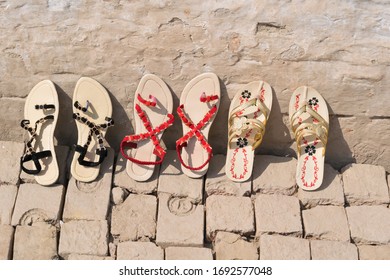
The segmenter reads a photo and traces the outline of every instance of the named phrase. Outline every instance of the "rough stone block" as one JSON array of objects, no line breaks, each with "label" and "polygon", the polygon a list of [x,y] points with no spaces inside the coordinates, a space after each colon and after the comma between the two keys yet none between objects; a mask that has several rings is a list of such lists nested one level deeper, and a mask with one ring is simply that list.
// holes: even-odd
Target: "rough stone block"
[{"label": "rough stone block", "polygon": [[313,260],[358,260],[358,253],[357,248],[354,244],[347,242],[328,241],[324,240],[310,240],[311,254]]},{"label": "rough stone block", "polygon": [[310,208],[314,207],[318,205],[331,205],[344,206],[344,196],[343,185],[341,180],[341,176],[333,167],[328,164],[325,164],[324,173],[324,177],[323,182],[320,188],[314,191],[306,191],[300,188],[298,190],[298,196],[302,203],[306,208]]},{"label": "rough stone block", "polygon": [[13,258],[15,260],[47,260],[58,259],[57,250],[57,230],[55,227],[48,225],[42,225],[37,226],[18,226],[16,227],[14,243]]},{"label": "rough stone block", "polygon": [[205,189],[208,196],[213,195],[222,195],[245,196],[249,196],[251,192],[251,179],[245,182],[240,183],[231,181],[225,174],[225,169],[226,155],[214,155],[210,162],[205,185]]},{"label": "rough stone block", "polygon": [[359,259],[362,260],[390,260],[390,245],[375,246],[367,245],[360,245],[362,246],[358,246],[359,252]]},{"label": "rough stone block", "polygon": [[158,187],[158,193],[165,193],[180,197],[187,197],[199,204],[202,200],[203,183],[203,179],[201,178],[194,179],[187,176],[181,171],[181,164],[177,157],[176,151],[167,151],[164,161],[161,166]]},{"label": "rough stone block", "polygon": [[17,186],[13,185],[10,185],[0,184],[0,225],[7,225],[11,224],[12,215],[18,190]]},{"label": "rough stone block", "polygon": [[75,254],[71,254],[67,256],[66,255],[65,260],[115,260],[115,258],[110,256],[99,256],[89,255]]},{"label": "rough stone block", "polygon": [[63,221],[76,220],[106,220],[110,201],[113,167],[114,153],[113,149],[108,148],[108,154],[101,166],[99,176],[92,182],[86,183],[77,181],[72,177],[69,182],[65,201],[63,217]]},{"label": "rough stone block", "polygon": [[108,252],[108,226],[107,221],[81,221],[71,221],[64,223],[61,227],[61,231],[59,247],[59,254],[63,257],[73,253],[78,254],[92,255],[99,256],[106,256]]},{"label": "rough stone block", "polygon": [[389,204],[389,189],[386,183],[386,176],[385,169],[381,166],[377,166],[366,164],[351,164],[342,169],[345,197],[348,204],[352,206],[363,205],[372,205]]},{"label": "rough stone block", "polygon": [[305,238],[320,239],[350,242],[350,235],[348,225],[347,217],[344,208],[339,206],[317,206],[317,207],[310,209],[302,211],[302,213],[305,231]]},{"label": "rough stone block", "polygon": [[217,231],[221,231],[234,232],[243,235],[251,234],[255,232],[254,221],[254,212],[250,197],[238,197],[214,195],[207,198],[206,203],[206,235],[209,240],[213,240]]},{"label": "rough stone block", "polygon": [[0,155],[1,153],[0,162],[0,184],[8,184],[17,185],[19,181],[19,176],[21,171],[20,164],[20,158],[23,154],[24,150],[24,144],[15,142],[4,141],[0,141]]},{"label": "rough stone block", "polygon": [[190,246],[201,247],[203,246],[204,232],[204,206],[199,204],[195,204],[195,201],[188,198],[172,196],[168,194],[161,193],[158,197],[159,201],[158,206],[157,233],[156,234],[156,243],[162,247],[173,246]]},{"label": "rough stone block", "polygon": [[168,260],[213,260],[212,250],[208,248],[185,247],[184,247],[169,247],[165,249],[165,259]]},{"label": "rough stone block", "polygon": [[149,195],[142,195],[130,194],[125,202],[120,205],[115,206],[112,211],[111,226],[111,233],[115,236],[119,236],[119,241],[126,241],[130,240],[134,241],[143,238],[155,239],[157,208],[157,201],[156,197]]},{"label": "rough stone block", "polygon": [[309,240],[294,237],[274,235],[262,235],[260,238],[260,260],[310,260],[310,249]]},{"label": "rough stone block", "polygon": [[20,184],[18,193],[12,218],[12,225],[31,225],[35,223],[44,221],[49,223],[58,222],[64,195],[64,187],[61,185],[43,186],[36,184]]},{"label": "rough stone block", "polygon": [[256,260],[259,258],[256,244],[247,241],[243,239],[240,235],[232,233],[219,231],[216,235],[214,243],[214,248],[216,255],[216,260]]},{"label": "rough stone block", "polygon": [[144,182],[139,182],[134,180],[127,174],[126,169],[127,159],[124,158],[121,153],[118,153],[117,161],[116,163],[114,175],[114,185],[128,190],[132,193],[145,194],[149,194],[153,193],[157,191],[158,180],[158,176],[160,167],[160,165],[156,165],[154,172],[151,178]]},{"label": "rough stone block", "polygon": [[14,229],[12,226],[6,225],[0,225],[0,260],[10,260],[12,257],[12,253],[14,234]]},{"label": "rough stone block", "polygon": [[123,203],[126,198],[127,194],[127,190],[120,187],[114,187],[111,192],[111,201],[112,201],[114,205],[118,205]]},{"label": "rough stone block", "polygon": [[[55,146],[56,155],[58,164],[59,172],[59,177],[57,181],[57,184],[65,185],[66,183],[68,171],[67,170],[67,166],[68,160],[67,162],[69,151],[69,147],[65,146]],[[20,178],[22,182],[27,183],[36,183],[34,176],[26,173],[22,171],[20,175]],[[31,164],[31,168],[33,166],[32,162]]]},{"label": "rough stone block", "polygon": [[296,159],[294,158],[279,157],[266,155],[257,155],[255,157],[253,173],[253,191],[268,194],[274,194],[291,195],[295,192],[296,188],[296,183],[295,179],[296,171]]},{"label": "rough stone block", "polygon": [[155,244],[151,242],[133,242],[127,241],[129,242],[123,242],[118,244],[117,253],[117,260],[164,260],[164,250]]},{"label": "rough stone block", "polygon": [[263,195],[261,194],[256,197],[255,204],[256,230],[256,235],[259,236],[265,233],[277,233],[285,235],[293,235],[298,237],[302,237],[302,224],[301,217],[299,200],[295,197],[280,195]]},{"label": "rough stone block", "polygon": [[390,209],[384,206],[354,206],[350,207],[347,207],[346,210],[352,238],[356,244],[376,244],[381,245],[390,243]]}]

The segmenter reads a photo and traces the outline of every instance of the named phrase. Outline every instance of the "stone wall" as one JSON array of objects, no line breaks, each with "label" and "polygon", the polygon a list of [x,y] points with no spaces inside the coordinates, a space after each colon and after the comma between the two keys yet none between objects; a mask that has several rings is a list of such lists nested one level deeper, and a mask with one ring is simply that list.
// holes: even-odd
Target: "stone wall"
[{"label": "stone wall", "polygon": [[[274,88],[274,102],[265,139],[258,153],[284,155],[294,155],[294,145],[288,125],[288,103],[293,90],[301,85],[309,85],[317,89],[327,100],[331,115],[331,127],[326,160],[338,169],[349,162],[381,164],[390,172],[390,2],[386,0],[324,1],[287,0],[283,1],[155,1],[102,1],[54,0],[42,1],[0,0],[0,140],[23,141],[24,133],[19,124],[23,116],[24,101],[31,88],[40,80],[51,79],[58,87],[61,109],[56,137],[59,144],[71,146],[76,140],[76,127],[72,118],[71,98],[76,81],[82,76],[94,77],[109,90],[113,102],[116,125],[107,135],[108,143],[117,150],[121,138],[132,131],[132,102],[137,84],[144,73],[156,73],[170,86],[174,94],[174,105],[178,106],[180,93],[188,81],[201,72],[213,71],[221,78],[222,90],[221,108],[209,138],[216,153],[225,153],[227,138],[227,116],[230,100],[241,85],[262,78]],[[175,141],[181,134],[181,123],[177,120],[163,137],[167,147],[173,150]]]}]

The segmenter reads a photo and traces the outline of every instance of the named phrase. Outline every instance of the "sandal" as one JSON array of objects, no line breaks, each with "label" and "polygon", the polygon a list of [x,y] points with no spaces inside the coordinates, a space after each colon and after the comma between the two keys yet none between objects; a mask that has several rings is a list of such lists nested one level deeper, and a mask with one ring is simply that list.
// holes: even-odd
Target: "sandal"
[{"label": "sandal", "polygon": [[[166,152],[160,145],[160,140],[165,130],[173,124],[174,116],[171,114],[173,109],[173,102],[172,95],[167,85],[161,79],[154,75],[148,74],[143,77],[138,85],[135,97],[134,106],[135,134],[126,136],[121,140],[120,149],[122,156],[129,160],[126,165],[126,170],[129,176],[137,181],[146,181],[153,175],[154,171],[155,165],[161,164],[164,159]],[[131,149],[129,154],[125,152],[125,148]]]},{"label": "sandal", "polygon": [[96,179],[99,173],[100,165],[104,160],[107,155],[107,150],[104,144],[104,138],[107,128],[113,125],[115,121],[111,118],[112,112],[112,106],[110,98],[105,88],[98,82],[90,78],[82,77],[77,83],[74,91],[73,100],[73,117],[76,121],[78,133],[78,139],[71,166],[71,174],[76,180],[84,182],[90,182]]},{"label": "sandal", "polygon": [[292,130],[294,134],[297,145],[298,165],[297,164],[296,180],[299,187],[305,190],[316,190],[321,186],[323,179],[325,154],[329,128],[329,115],[327,105],[322,96],[313,88],[302,86],[295,90],[291,98],[289,108],[289,114]]},{"label": "sandal", "polygon": [[254,158],[254,150],[261,144],[265,131],[266,124],[269,117],[272,105],[272,90],[269,84],[263,81],[257,82],[246,84],[234,97],[229,108],[228,131],[228,145],[225,169],[226,175],[230,180],[237,182],[243,182],[249,180],[252,174]]},{"label": "sandal", "polygon": [[[35,175],[36,182],[42,185],[50,185],[55,183],[59,176],[59,170],[54,147],[54,133],[58,117],[58,111],[59,107],[57,91],[53,83],[49,80],[44,80],[37,84],[30,92],[26,100],[24,112],[24,118],[21,122],[21,126],[28,131],[30,138],[26,143],[26,147],[25,152],[21,158],[20,162],[22,170],[28,174]],[[34,168],[31,168],[31,161],[34,165]],[[28,168],[26,165],[30,165]]]},{"label": "sandal", "polygon": [[212,148],[207,141],[209,131],[212,123],[218,111],[220,100],[220,86],[218,77],[212,73],[205,73],[196,77],[189,82],[184,89],[180,99],[181,104],[176,111],[183,123],[183,136],[176,141],[176,149],[182,168],[183,173],[192,178],[198,178],[204,175],[207,171],[209,162],[213,155]]}]

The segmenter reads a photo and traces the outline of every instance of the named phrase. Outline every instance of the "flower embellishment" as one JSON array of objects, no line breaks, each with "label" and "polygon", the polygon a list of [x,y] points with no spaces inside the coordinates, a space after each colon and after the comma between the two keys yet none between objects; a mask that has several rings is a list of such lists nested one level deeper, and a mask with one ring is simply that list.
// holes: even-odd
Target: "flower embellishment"
[{"label": "flower embellishment", "polygon": [[247,117],[243,116],[244,117],[240,117],[234,118],[233,123],[233,127],[236,132],[236,135],[239,135],[248,128],[247,121]]},{"label": "flower embellishment", "polygon": [[241,137],[237,139],[237,145],[241,148],[242,148],[248,145],[248,140],[245,138],[241,138]]},{"label": "flower embellishment", "polygon": [[315,97],[314,97],[310,99],[309,98],[308,104],[312,106],[316,106],[318,104],[319,100]]},{"label": "flower embellishment", "polygon": [[247,91],[249,90],[244,90],[241,94],[243,98],[248,99],[251,97],[251,92]]},{"label": "flower embellishment", "polygon": [[311,145],[307,145],[309,146],[306,146],[305,151],[305,153],[307,153],[311,156],[316,153],[316,149],[315,146]]}]

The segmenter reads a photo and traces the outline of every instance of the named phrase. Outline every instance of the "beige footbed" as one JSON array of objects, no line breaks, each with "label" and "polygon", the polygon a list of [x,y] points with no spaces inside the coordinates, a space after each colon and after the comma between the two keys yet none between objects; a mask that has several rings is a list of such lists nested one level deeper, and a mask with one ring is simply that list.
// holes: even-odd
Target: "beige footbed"
[{"label": "beige footbed", "polygon": [[[317,140],[319,139],[313,135],[312,136],[304,137],[297,145],[297,149],[301,148],[301,156],[297,151],[298,161],[296,175],[296,182],[299,187],[305,190],[317,190],[321,185],[323,180],[324,166],[324,161],[325,157],[323,154],[324,147],[322,142]],[[316,106],[311,106],[314,111],[316,111],[329,125],[329,115],[327,105],[324,99],[315,89],[303,85],[295,90],[290,100],[289,111],[290,123],[292,115],[314,97],[318,99],[318,102]],[[300,123],[312,123],[316,120],[307,112],[301,114],[300,119],[293,124],[295,129]],[[311,156],[305,152],[305,147],[313,145],[315,148],[315,153]]]},{"label": "beige footbed", "polygon": [[[214,119],[218,112],[221,94],[220,91],[220,85],[218,77],[213,73],[205,73],[197,76],[190,81],[185,87],[180,98],[180,104],[184,104],[184,114],[196,125],[201,120],[202,120],[209,110],[216,104],[217,106],[217,110],[214,115],[210,120],[200,131],[204,136],[207,142],[210,128]],[[201,145],[195,136],[188,141],[187,146],[182,149],[181,157],[186,165],[196,167],[201,166],[208,158],[208,153]],[[182,166],[183,173],[192,178],[198,178],[203,176],[207,172],[209,164],[206,164],[202,169],[195,171],[186,168]],[[200,98],[203,92],[208,96],[213,95],[220,97],[216,100],[208,102],[201,102]],[[183,136],[190,130],[184,123],[182,124],[183,130]]]},{"label": "beige footbed", "polygon": [[[54,133],[58,117],[59,108],[58,95],[54,84],[49,80],[44,80],[37,84],[31,91],[27,97],[24,110],[24,118],[30,121],[30,126],[34,127],[36,121],[48,115],[53,115],[55,120],[48,120],[43,123],[38,125],[36,141],[33,142],[35,151],[40,152],[46,150],[50,150],[52,154],[51,157],[40,159],[39,161],[41,165],[42,169],[40,173],[34,176],[37,183],[44,185],[50,185],[55,183],[59,176],[59,172],[54,145]],[[56,109],[40,110],[35,109],[35,105],[42,105],[45,104],[54,104]],[[34,168],[32,162],[26,163],[26,168]]]},{"label": "beige footbed", "polygon": [[[165,82],[155,75],[151,74],[148,74],[143,76],[136,90],[134,98],[134,110],[135,134],[145,133],[148,132],[141,119],[138,115],[135,109],[135,105],[138,104],[144,112],[151,124],[151,128],[155,128],[168,120],[167,114],[172,113],[173,107],[173,101],[171,92]],[[155,162],[157,158],[153,152],[155,148],[151,139],[145,139],[145,140],[137,142],[137,148],[131,150],[130,156],[138,160],[145,161]],[[128,160],[126,166],[126,171],[130,177],[137,181],[146,181],[152,176],[156,165],[145,165],[134,163]],[[157,105],[154,107],[150,107],[143,104],[136,98],[139,93],[143,99],[150,101],[149,94],[155,97],[157,101]],[[163,131],[156,135],[159,141],[163,135]]]},{"label": "beige footbed", "polygon": [[[102,85],[93,79],[85,77],[83,77],[78,80],[74,91],[72,105],[74,113],[78,113],[96,124],[102,124],[106,122],[104,118],[112,116],[112,104],[108,93]],[[99,173],[100,166],[88,167],[79,164],[78,159],[81,153],[75,152],[73,158],[71,166],[71,174],[76,180],[84,182],[90,182],[96,179]],[[77,144],[82,146],[86,143],[90,129],[87,125],[75,120],[78,133],[78,139]],[[99,147],[98,142],[96,137],[92,137],[92,141],[88,148],[86,155],[84,159],[88,161],[97,161],[99,157],[96,153],[96,148]],[[85,107],[87,103],[87,99],[90,104],[87,112],[83,112],[74,107],[73,104],[77,101],[79,102],[80,106]],[[106,133],[106,129],[101,130],[103,137]]]},{"label": "beige footbed", "polygon": [[[226,176],[231,180],[237,182],[243,182],[249,180],[252,174],[254,158],[254,151],[252,145],[248,145],[244,147],[240,147],[235,143],[228,143],[225,170]],[[268,120],[271,111],[272,103],[272,90],[269,84],[263,81],[254,81],[242,87],[236,94],[231,102],[229,110],[228,123],[232,111],[240,105],[257,98],[262,97],[263,102],[263,103],[269,110],[267,117]],[[239,137],[250,139],[254,139],[257,130],[244,130]],[[257,112],[245,116],[249,119],[256,119],[264,123],[265,115]],[[245,90],[251,93],[250,98],[246,99],[242,95]],[[262,90],[264,90],[262,96],[261,95]],[[249,106],[246,110],[250,110]]]}]

